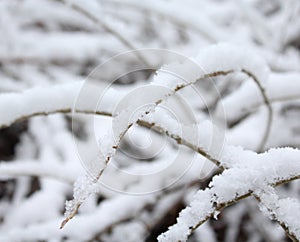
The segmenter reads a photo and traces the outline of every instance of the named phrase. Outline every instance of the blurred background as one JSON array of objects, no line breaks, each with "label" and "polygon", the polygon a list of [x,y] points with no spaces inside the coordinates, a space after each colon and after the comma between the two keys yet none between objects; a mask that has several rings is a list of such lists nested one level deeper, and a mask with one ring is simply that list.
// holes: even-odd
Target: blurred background
[{"label": "blurred background", "polygon": [[[300,148],[300,91],[294,83],[300,83],[300,2],[296,0],[218,0],[205,1],[189,0],[184,1],[172,0],[141,1],[135,0],[0,0],[0,98],[13,93],[20,93],[33,88],[41,88],[45,93],[53,87],[80,82],[88,77],[96,82],[104,83],[121,70],[125,71],[136,65],[150,63],[159,69],[162,65],[170,62],[164,55],[156,56],[139,55],[119,61],[104,71],[93,71],[96,67],[110,58],[125,51],[142,48],[157,48],[170,50],[188,57],[196,56],[200,49],[213,44],[224,42],[252,49],[265,60],[270,69],[272,80],[267,85],[267,91],[272,90],[277,93],[272,100],[274,115],[271,131],[264,149],[287,146]],[[115,186],[113,190],[104,186],[83,205],[78,214],[62,231],[58,228],[63,217],[65,200],[72,198],[73,183],[84,171],[75,143],[88,148],[94,137],[101,138],[112,123],[109,117],[94,117],[93,121],[85,114],[71,115],[67,113],[58,113],[48,116],[42,115],[18,120],[7,127],[0,127],[0,241],[8,242],[12,241],[156,241],[157,236],[175,222],[179,212],[188,205],[193,194],[200,188],[205,188],[214,174],[220,172],[199,155],[195,155],[196,162],[180,182],[162,191],[149,195],[127,196],[126,192],[143,190],[143,186],[151,186],[151,181],[138,181],[122,179],[116,170],[108,171],[106,178]],[[193,109],[197,120],[203,121],[218,113],[220,105],[224,105],[226,116],[226,142],[256,151],[261,136],[265,111],[257,87],[252,85],[250,78],[242,74],[235,73],[227,76],[217,77],[211,82],[196,83],[197,90],[201,93],[201,102],[193,90],[184,90],[180,93]],[[188,241],[220,241],[247,241],[252,242],[289,241],[281,227],[262,214],[252,197],[226,209],[219,215],[218,220],[212,219],[197,229]],[[176,142],[154,131],[136,126],[124,138],[112,164],[130,173],[142,174],[165,165],[177,151],[179,146]],[[114,81],[113,86],[118,95],[150,82],[155,74],[155,70],[141,70],[121,76]],[[300,182],[293,182],[277,189],[282,196],[300,197]],[[8,103],[5,110],[9,113],[23,111],[14,109]],[[167,182],[168,176],[157,179],[162,183]],[[4,119],[7,114],[1,111],[0,119]],[[272,89],[272,81],[279,84]],[[182,153],[191,154],[187,148]],[[296,88],[284,88],[294,84]],[[177,176],[181,171],[173,171]],[[220,95],[214,92],[216,87]],[[250,93],[246,98],[243,93]]]}]

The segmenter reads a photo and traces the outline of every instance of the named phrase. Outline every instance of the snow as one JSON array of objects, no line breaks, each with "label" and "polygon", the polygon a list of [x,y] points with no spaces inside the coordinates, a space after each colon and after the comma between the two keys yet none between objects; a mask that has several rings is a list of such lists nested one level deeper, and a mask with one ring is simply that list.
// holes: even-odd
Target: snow
[{"label": "snow", "polygon": [[[299,157],[300,137],[299,116],[300,98],[299,15],[300,5],[298,0],[282,1],[255,0],[236,3],[229,1],[166,1],[144,2],[133,0],[74,1],[29,0],[23,1],[0,1],[0,128],[0,191],[0,241],[143,241],[156,234],[158,227],[165,230],[158,241],[186,241],[193,232],[193,240],[216,241],[220,239],[226,241],[240,240],[241,233],[250,241],[284,241],[287,233],[299,239],[299,184],[293,181],[300,177]],[[183,205],[184,207],[173,226],[167,232],[166,219],[172,219]],[[70,222],[60,231],[59,225],[64,218]],[[211,225],[224,225],[221,233]],[[205,223],[208,219],[218,219],[213,224]],[[151,63],[149,71],[139,70],[150,66],[144,62]],[[288,181],[290,186],[278,186]],[[265,135],[266,143],[260,145]]]},{"label": "snow", "polygon": [[[113,88],[105,92],[105,84],[94,83],[89,81],[77,82],[74,83],[57,85],[52,88],[44,87],[37,87],[18,93],[14,93],[0,94],[0,112],[6,115],[1,116],[0,126],[7,126],[20,119],[40,114],[48,114],[60,112],[66,112],[71,113],[73,110],[81,112],[85,111],[89,113],[103,112],[104,113],[111,113],[115,102],[110,102],[116,96],[116,92]],[[97,107],[97,103],[99,100],[99,94],[103,95],[101,99],[101,107]],[[110,103],[110,105],[106,104]]]},{"label": "snow", "polygon": [[[299,166],[295,166],[295,158],[298,154],[296,150],[289,149],[281,150],[271,150],[266,154],[258,155],[254,152],[228,146],[224,150],[220,159],[222,167],[231,168],[225,171],[222,176],[215,177],[210,185],[211,188],[198,193],[188,209],[181,213],[178,223],[167,234],[160,237],[161,240],[170,241],[177,240],[184,241],[190,233],[190,228],[196,225],[200,221],[208,216],[217,216],[218,212],[214,208],[213,203],[221,204],[233,200],[239,195],[246,194],[265,184],[273,184],[276,180],[287,179],[299,174]],[[199,145],[198,140],[192,137],[196,126],[183,126],[182,134],[177,122],[166,114],[153,113],[156,106],[156,101],[167,97],[174,92],[166,88],[158,87],[156,82],[144,88],[134,90],[132,94],[125,96],[121,101],[121,105],[116,108],[113,121],[114,127],[115,143],[109,143],[106,137],[100,143],[103,158],[113,156],[115,151],[112,147],[117,146],[130,125],[136,122],[150,112],[149,120],[159,125],[166,130],[170,129],[176,135],[197,146]],[[57,86],[50,90],[46,88],[34,88],[21,94],[5,94],[0,97],[3,113],[9,114],[2,121],[2,125],[7,125],[24,116],[34,115],[41,112],[48,113],[71,109],[83,84],[81,83]],[[78,206],[97,190],[97,184],[88,176],[84,176],[74,184],[74,200],[67,202],[65,217],[72,217]],[[211,137],[212,123],[205,122],[196,127],[202,132],[203,142],[200,146],[207,150],[210,143],[207,137]],[[237,54],[231,63],[219,62],[216,69],[212,68],[211,73],[221,70],[231,70],[231,66],[235,66],[239,57]],[[246,68],[255,73],[261,79],[267,75],[266,68],[262,68],[260,72],[254,66],[241,64],[239,70]],[[199,62],[203,58],[209,63],[208,57],[225,47],[214,46],[211,51],[204,52]],[[93,110],[94,101],[79,103],[80,110]],[[294,160],[289,162],[287,168],[283,169],[283,165],[275,160],[282,157]],[[92,169],[99,172],[105,168],[106,164],[104,162],[101,167],[97,163],[97,169]],[[7,103],[15,107],[12,112],[7,110]],[[40,105],[50,99],[56,102],[48,102],[48,106]],[[284,95],[290,95],[293,89],[287,91]],[[92,86],[86,85],[87,90],[92,90]],[[274,173],[269,174],[271,165]],[[170,84],[163,82],[171,89]],[[279,92],[275,88],[274,95]],[[253,83],[246,84],[249,85],[254,87]],[[279,77],[278,87],[281,83]],[[244,97],[243,90],[240,95]],[[191,80],[196,79],[193,75]],[[174,235],[171,231],[176,231]],[[40,103],[35,100],[39,99]],[[43,171],[35,171],[40,173]]]},{"label": "snow", "polygon": [[274,188],[271,187],[265,190],[258,190],[256,193],[260,200],[260,209],[268,216],[273,220],[278,221],[286,226],[291,233],[299,240],[300,236],[299,221],[299,213],[300,209],[299,200],[294,198],[279,198],[277,194],[275,193]]},{"label": "snow", "polygon": [[206,75],[220,72],[237,71],[241,71],[245,70],[253,74],[259,82],[264,83],[267,81],[269,73],[269,69],[263,58],[260,58],[258,54],[253,54],[253,50],[248,47],[239,47],[225,43],[220,43],[200,50],[196,58],[188,59],[188,58],[181,60],[183,62],[167,65],[160,70],[155,78],[153,83],[168,87],[174,89],[179,86],[188,84],[189,83],[194,83]]},{"label": "snow", "polygon": [[[238,119],[244,115],[254,110],[258,107],[262,106],[263,100],[260,93],[256,86],[251,80],[246,80],[240,87],[237,91],[228,96],[224,98],[217,111],[221,113],[225,109],[227,119],[230,121],[234,121]],[[270,101],[277,101],[289,99],[298,98],[299,96],[300,84],[300,77],[298,73],[294,72],[287,73],[271,73],[269,79],[265,83],[265,87],[266,93]]]},{"label": "snow", "polygon": [[[72,222],[72,226],[67,226],[64,230],[60,231],[57,228],[57,224],[60,222],[59,219],[53,219],[43,223],[38,223],[24,229],[16,227],[11,229],[10,231],[6,231],[0,235],[1,241],[11,241],[36,240],[43,239],[49,236],[53,238],[58,238],[61,236],[69,236],[74,241],[85,240],[90,237],[91,234],[96,234],[99,228],[103,230],[118,221],[130,217],[134,213],[142,209],[145,203],[152,203],[155,201],[152,196],[144,197],[124,196],[119,197],[111,200],[110,199],[100,205],[97,210],[89,214],[78,215],[77,220]],[[118,206],[118,210],[114,209]]]},{"label": "snow", "polygon": [[[288,148],[282,149],[273,149],[266,153],[258,155],[254,152],[244,151],[240,148],[230,147],[225,149],[221,160],[222,160],[225,167],[233,167],[224,171],[221,175],[215,176],[207,189],[199,191],[195,196],[189,207],[185,209],[180,213],[176,224],[170,227],[168,231],[159,237],[159,241],[186,241],[188,236],[193,228],[200,222],[205,220],[210,217],[214,217],[216,213],[222,204],[232,203],[231,202],[250,193],[258,191],[263,188],[270,185],[275,184],[280,181],[287,180],[300,174],[300,165],[298,161],[300,157],[300,151]],[[298,220],[292,219],[288,212],[287,217],[291,219],[288,224],[291,228],[298,228]],[[272,197],[266,201],[274,201]],[[286,211],[280,213],[286,214]],[[291,204],[295,206],[292,201]]]},{"label": "snow", "polygon": [[15,161],[12,163],[1,162],[0,165],[0,173],[1,177],[5,180],[11,177],[26,176],[35,176],[52,177],[61,181],[64,182],[72,184],[74,181],[76,177],[75,175],[67,174],[65,172],[65,168],[58,165],[54,165],[50,167],[45,164],[41,164],[37,162],[33,161],[27,161],[23,160],[21,161]]},{"label": "snow", "polygon": [[1,103],[0,112],[2,113],[1,118],[1,126],[5,126],[9,125],[16,120],[20,119],[24,116],[29,116],[34,114],[43,112],[47,114],[53,112],[57,110],[63,110],[68,109],[72,106],[79,89],[81,88],[82,83],[75,84],[68,84],[61,87],[51,88],[50,90],[47,88],[41,88],[39,87],[28,90],[23,93],[5,94],[0,94]]}]

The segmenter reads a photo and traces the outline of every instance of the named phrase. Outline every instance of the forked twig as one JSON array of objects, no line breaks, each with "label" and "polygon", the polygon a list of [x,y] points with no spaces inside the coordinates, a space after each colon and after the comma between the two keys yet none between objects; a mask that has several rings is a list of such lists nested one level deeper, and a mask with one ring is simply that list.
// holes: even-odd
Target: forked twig
[{"label": "forked twig", "polygon": [[[155,108],[159,105],[167,98],[173,96],[176,92],[201,80],[218,76],[222,75],[226,75],[230,74],[234,72],[234,70],[230,70],[226,71],[217,71],[205,74],[193,81],[178,85],[170,92],[160,99],[155,102]],[[241,71],[251,77],[257,85],[269,108],[269,115],[268,124],[271,124],[272,116],[272,108],[263,88],[257,78],[250,72],[243,69]],[[136,122],[141,121],[144,115],[148,115],[149,111],[145,111],[145,113],[136,121],[130,122],[125,129],[121,132],[117,138],[116,143],[111,147],[113,151],[117,150],[122,139],[132,126]],[[67,218],[62,222],[61,228],[63,228],[66,223],[75,216],[76,213],[81,204],[77,204],[71,214],[69,214]],[[216,164],[220,165],[222,162],[215,159],[201,149],[198,150],[197,146],[198,153],[199,151],[202,153]],[[112,158],[114,153],[109,153],[104,159],[104,164],[107,165]],[[105,168],[101,169],[96,177],[97,182],[103,173]],[[270,129],[268,128],[264,137],[263,142],[268,138],[269,133]],[[179,138],[174,136],[173,136],[173,138]],[[197,147],[192,147],[195,148]]]}]

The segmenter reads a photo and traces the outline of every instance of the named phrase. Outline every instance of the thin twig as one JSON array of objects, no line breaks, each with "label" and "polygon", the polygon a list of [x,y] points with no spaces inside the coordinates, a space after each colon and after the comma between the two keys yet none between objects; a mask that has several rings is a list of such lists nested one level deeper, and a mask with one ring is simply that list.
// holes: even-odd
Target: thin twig
[{"label": "thin twig", "polygon": [[[169,131],[155,123],[150,123],[146,121],[141,119],[136,122],[141,126],[146,128],[151,129],[159,133],[164,134],[176,141],[177,143],[188,147],[206,158],[218,166],[220,165],[218,160],[214,158],[203,149],[201,147],[197,147],[196,145],[191,143],[179,136],[171,133],[171,131]],[[25,116],[19,118],[13,121],[13,123],[15,123],[23,121],[28,119],[32,117],[43,115],[44,116],[60,113],[64,114],[68,114],[72,112],[72,110],[70,109],[59,109],[61,110],[56,110],[52,112],[39,112],[35,113]],[[98,115],[110,117],[114,116],[110,113],[101,111],[77,110],[76,110],[73,112],[78,113],[90,115]],[[0,126],[0,129],[3,128],[9,127],[12,123],[8,124],[7,124]]]},{"label": "thin twig", "polygon": [[[191,229],[190,233],[192,233],[194,231],[201,225],[209,219],[213,217],[214,216],[214,212],[216,211],[220,211],[227,207],[232,205],[243,199],[244,199],[254,194],[252,190],[247,191],[249,192],[240,195],[236,197],[232,200],[230,200],[224,203],[217,204],[216,207],[215,211],[211,213],[205,217],[205,218],[198,222],[198,224]],[[281,185],[288,183],[292,181],[300,179],[300,174],[286,179],[282,179],[277,181],[272,184],[271,185],[275,187]]]},{"label": "thin twig", "polygon": [[[218,71],[205,74],[193,81],[186,83],[178,85],[170,92],[160,99],[155,102],[155,108],[159,105],[167,98],[173,96],[176,92],[201,80],[218,76],[222,75],[226,75],[230,74],[234,72],[234,70],[229,70],[227,71]],[[249,76],[257,85],[265,101],[266,105],[268,105],[269,115],[266,131],[262,141],[261,145],[265,145],[265,140],[267,140],[269,134],[272,117],[272,109],[269,100],[266,95],[265,91],[256,77],[252,73],[248,71],[243,69],[241,71]],[[124,130],[120,132],[119,136],[116,141],[116,143],[111,147],[115,152],[119,147],[119,145],[122,139],[132,126],[143,118],[143,116],[147,115],[149,111],[147,111],[139,117],[141,118],[134,122],[130,122]],[[62,223],[61,228],[71,219],[74,217],[77,211],[81,204],[80,204],[73,209],[75,209]],[[112,158],[114,151],[105,157],[104,162],[106,166]],[[96,180],[99,180],[105,169],[105,168],[101,169],[96,177]],[[217,160],[213,160],[215,164],[221,164],[221,162]],[[208,153],[206,156],[212,158]],[[223,169],[225,167],[219,166]],[[200,151],[203,152],[202,148]]]},{"label": "thin twig", "polygon": [[[296,235],[291,231],[290,230],[286,224],[282,221],[275,215],[273,214],[275,216],[272,216],[273,219],[272,220],[276,221],[283,229],[288,237],[294,242],[298,242],[299,241]],[[252,195],[254,196],[257,201],[261,203],[261,199],[257,194],[253,193]],[[263,192],[262,190],[259,192]],[[266,208],[269,209],[271,208]]]},{"label": "thin twig", "polygon": [[265,104],[268,110],[268,113],[267,122],[264,134],[262,139],[258,147],[258,152],[262,152],[263,151],[269,136],[272,124],[273,114],[273,110],[269,99],[266,93],[265,89],[261,84],[259,80],[250,72],[244,69],[242,69],[242,72],[249,76],[256,84],[260,91],[263,98]]},{"label": "thin twig", "polygon": [[[118,32],[116,31],[109,25],[96,16],[79,5],[73,2],[71,2],[70,7],[81,14],[88,18],[92,21],[100,26],[104,29],[109,33],[116,37],[118,40],[131,50],[137,50],[138,48],[134,46],[131,42]],[[151,66],[149,62],[146,58],[146,57],[142,55],[139,51],[134,51],[134,53],[139,60],[145,64],[145,65],[150,67]],[[69,5],[66,0],[60,0],[67,4]]]},{"label": "thin twig", "polygon": [[[196,186],[200,184],[199,179],[195,179],[190,181],[186,184],[177,184],[169,188],[163,189],[163,191],[157,194],[154,201],[149,202],[151,203],[146,203],[138,212],[142,215],[142,211],[147,207],[150,205],[154,204],[158,204],[165,196],[170,194],[179,193],[179,195],[176,201],[179,201],[183,199],[183,193],[180,194],[180,191]],[[136,218],[140,215],[135,213],[128,216],[128,217],[118,221],[117,223],[110,224],[105,228],[97,233],[90,241],[94,241],[95,239],[99,239],[102,235],[108,232],[114,227],[120,224],[133,218],[137,219]],[[153,228],[157,221],[151,221],[151,224],[146,222],[145,220],[144,222],[142,217],[141,217],[139,221],[144,224],[144,225],[149,233]],[[162,218],[162,217],[166,215],[164,213],[160,213],[161,216],[158,217],[157,220]]]},{"label": "thin twig", "polygon": [[[191,148],[211,161],[222,169],[224,169],[220,161],[214,158],[204,150],[191,143],[188,142],[182,138],[165,130],[158,126],[157,129],[166,133],[170,137],[175,140],[180,144],[186,145],[186,146]],[[165,98],[172,96],[177,92],[182,89],[193,84],[198,81],[208,78],[210,78],[222,75],[227,75],[234,72],[234,70],[230,70],[228,71],[219,71],[206,74],[193,81],[176,86],[173,90],[164,97],[156,101],[155,104],[157,106],[163,102]],[[264,90],[260,83],[254,75],[248,71],[241,70],[251,78],[252,78],[257,85],[264,99],[266,105],[268,106],[269,114],[268,122],[267,126],[269,127],[271,123],[272,117],[272,109],[269,100],[266,95]],[[66,113],[71,112],[71,108],[66,108],[68,109],[56,110],[48,113],[44,112],[38,112],[31,114],[26,117],[21,117],[17,120],[21,120],[32,116],[39,115],[46,115],[60,111]],[[116,151],[122,139],[127,132],[133,124],[132,121],[126,128],[126,129],[121,132],[117,142],[112,148]],[[80,206],[79,203],[74,212],[62,223],[62,227],[76,214],[77,210]],[[135,122],[146,125],[144,127],[153,127],[153,124],[147,123],[140,118]],[[111,116],[111,113],[104,112],[98,111],[100,112],[93,112],[93,113],[107,116]],[[264,144],[267,138],[269,133],[269,129],[267,129],[262,143]],[[105,165],[111,160],[112,156],[108,155],[105,159]],[[101,170],[96,178],[98,180],[102,174],[103,170]],[[76,110],[83,113],[91,113],[90,111]],[[144,114],[147,115],[147,112]]]},{"label": "thin twig", "polygon": [[[215,43],[213,42],[218,42],[219,37],[218,39],[219,34],[217,35],[212,32],[213,31],[207,31],[212,28],[213,23],[212,21],[208,21],[205,23],[201,23],[204,24],[209,25],[204,28],[193,20],[194,21],[191,21],[187,18],[179,18],[177,14],[175,14],[171,11],[167,12],[163,10],[168,9],[166,8],[159,8],[155,7],[155,9],[151,4],[151,7],[138,1],[135,2],[131,1],[121,1],[115,0],[111,1],[103,0],[109,4],[114,3],[120,5],[122,5],[128,8],[131,8],[139,10],[144,12],[147,13],[149,12],[154,14],[159,17],[166,19],[174,24],[175,24],[180,27],[184,27],[185,29],[189,29],[200,35],[205,38],[209,41]],[[214,29],[218,28],[214,24]],[[200,21],[200,23],[202,22],[204,21]],[[220,33],[220,29],[218,29],[219,31]],[[224,34],[224,32],[221,33]]]}]

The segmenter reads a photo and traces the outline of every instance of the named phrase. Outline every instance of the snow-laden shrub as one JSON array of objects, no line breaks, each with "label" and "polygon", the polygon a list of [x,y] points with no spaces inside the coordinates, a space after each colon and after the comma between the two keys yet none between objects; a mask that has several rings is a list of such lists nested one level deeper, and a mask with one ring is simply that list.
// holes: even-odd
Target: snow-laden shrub
[{"label": "snow-laden shrub", "polygon": [[299,203],[300,153],[299,110],[300,84],[299,25],[300,4],[297,0],[283,1],[256,0],[250,1],[162,1],[144,2],[133,0],[101,0],[81,1],[26,0],[0,2],[0,23],[1,29],[0,52],[0,138],[0,182],[0,241],[154,241],[281,241],[289,238],[295,241],[300,241]]}]

